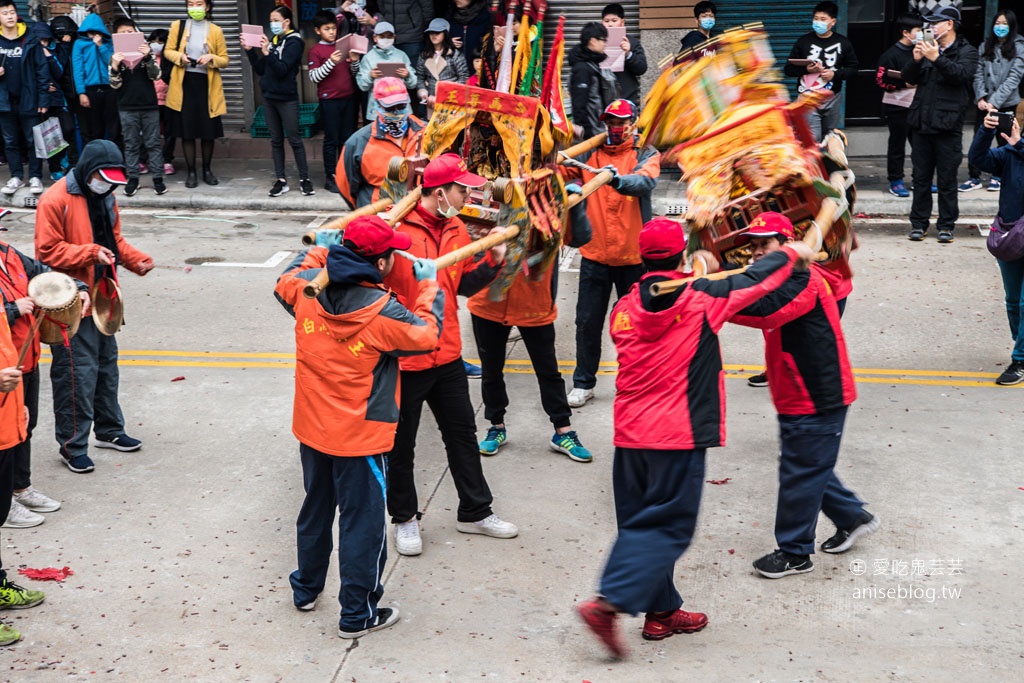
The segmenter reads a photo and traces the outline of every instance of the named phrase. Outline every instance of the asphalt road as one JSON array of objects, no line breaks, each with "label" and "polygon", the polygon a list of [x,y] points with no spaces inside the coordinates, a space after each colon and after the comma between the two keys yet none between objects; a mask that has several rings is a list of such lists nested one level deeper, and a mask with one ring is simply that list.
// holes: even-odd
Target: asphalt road
[{"label": "asphalt road", "polygon": [[[1024,497],[1020,439],[1024,392],[991,383],[1009,359],[1010,345],[997,270],[979,235],[963,233],[952,246],[906,242],[902,227],[873,226],[862,231],[856,283],[844,321],[860,394],[849,419],[838,472],[882,520],[882,528],[844,556],[815,555],[815,572],[774,582],[754,576],[749,562],[772,549],[777,447],[775,421],[767,390],[748,388],[742,378],[761,368],[763,344],[755,331],[728,327],[721,336],[729,372],[729,445],[709,454],[708,478],[728,483],[706,486],[695,543],[677,566],[677,581],[688,608],[709,613],[709,628],[652,644],[639,639],[640,618],[623,620],[632,655],[627,662],[611,663],[574,616],[573,605],[592,594],[615,528],[610,482],[614,353],[607,343],[596,400],[574,414],[574,425],[596,460],[584,466],[546,449],[551,435],[522,344],[509,344],[510,444],[485,464],[498,514],[520,525],[518,539],[497,540],[455,532],[455,496],[435,426],[425,417],[418,443],[418,482],[424,511],[424,554],[415,558],[389,557],[384,601],[401,609],[401,623],[353,643],[337,639],[336,575],[312,613],[294,610],[286,577],[294,567],[294,519],[303,496],[296,442],[291,432],[293,324],[271,295],[281,264],[259,267],[299,247],[298,237],[316,215],[145,212],[124,216],[126,237],[165,266],[144,278],[122,274],[127,322],[121,334],[121,400],[131,433],[146,444],[137,454],[95,451],[95,473],[75,475],[58,463],[45,364],[40,423],[35,433],[34,484],[65,504],[39,528],[1,531],[5,567],[70,567],[75,573],[63,583],[28,583],[49,595],[40,608],[2,614],[26,635],[22,642],[5,650],[1,678],[14,681],[144,680],[373,682],[556,681],[890,681],[1018,680],[1022,635],[1019,557]],[[565,376],[571,375],[576,274],[561,273],[558,350]],[[7,218],[5,240],[31,251],[32,214],[20,213]],[[463,325],[467,357],[476,356],[468,326]],[[834,532],[823,518],[818,540]]]}]

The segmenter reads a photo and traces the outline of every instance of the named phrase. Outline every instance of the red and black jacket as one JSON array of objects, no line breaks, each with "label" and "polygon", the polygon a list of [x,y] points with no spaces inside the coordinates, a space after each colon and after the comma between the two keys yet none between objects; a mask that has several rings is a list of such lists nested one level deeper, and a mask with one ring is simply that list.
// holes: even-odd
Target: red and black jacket
[{"label": "red and black jacket", "polygon": [[856,387],[848,357],[835,295],[822,267],[816,264],[806,271],[795,271],[780,288],[739,312],[731,322],[763,329],[766,342],[766,365],[772,399],[779,415],[806,415],[826,412],[850,405],[856,398]]}]

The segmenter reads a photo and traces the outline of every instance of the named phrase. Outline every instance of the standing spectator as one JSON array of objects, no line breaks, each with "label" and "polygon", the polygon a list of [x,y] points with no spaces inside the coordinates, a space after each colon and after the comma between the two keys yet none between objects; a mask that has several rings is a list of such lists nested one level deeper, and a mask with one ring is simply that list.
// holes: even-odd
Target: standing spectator
[{"label": "standing spectator", "polygon": [[[688,32],[681,40],[681,51],[698,49],[721,32],[712,32],[716,24],[717,6],[709,0],[702,0],[693,7],[693,12],[698,24],[697,28]],[[706,48],[701,50],[701,56],[712,56],[717,51],[713,48]]]},{"label": "standing spectator", "polygon": [[[167,192],[163,177],[163,160],[161,146],[159,111],[155,83],[160,78],[160,70],[148,43],[142,43],[137,50],[144,56],[132,69],[127,66],[124,55],[119,52],[112,54],[109,77],[110,85],[117,93],[119,114],[124,142],[128,181],[124,191],[125,196],[132,196],[138,192],[140,167],[139,161],[140,149],[144,146],[148,154],[149,165],[152,170],[154,191],[158,196]],[[119,17],[114,24],[115,33],[136,33],[134,21],[127,17]]]},{"label": "standing spectator", "polygon": [[378,5],[383,16],[392,26],[394,46],[408,57],[410,64],[414,63],[421,49],[423,34],[433,16],[433,0],[378,0]]},{"label": "standing spectator", "polygon": [[468,60],[482,47],[484,37],[492,32],[494,23],[489,7],[489,0],[452,0],[446,17],[450,24],[452,41],[456,48],[460,49],[464,57]]},{"label": "standing spectator", "polygon": [[[1001,10],[994,18],[991,31],[979,49],[979,63],[974,78],[974,94],[979,112],[975,119],[975,135],[980,128],[983,120],[989,111],[1014,112],[1021,99],[1019,89],[1024,70],[1024,38],[1019,36],[1016,15],[1011,10]],[[981,188],[980,170],[972,164],[968,159],[969,178],[957,188],[961,193]],[[987,191],[1000,191],[1000,178],[992,175],[988,183]],[[995,141],[999,147],[1007,143],[1001,136]]]},{"label": "standing spectator", "polygon": [[[112,273],[120,264],[142,277],[155,267],[151,258],[128,243],[121,235],[119,212],[113,193],[115,184],[126,184],[123,156],[112,141],[94,140],[84,147],[78,164],[69,174],[49,188],[40,199],[36,213],[35,238],[36,258],[57,271],[65,273],[85,283],[91,289],[98,275]],[[125,433],[125,422],[118,399],[118,348],[115,336],[100,333],[92,317],[85,316],[67,348],[61,343],[51,345],[52,362],[50,370],[56,436],[62,460],[73,473],[93,472],[95,466],[88,454],[89,432],[94,429],[97,447],[129,452],[138,450],[143,443]]]},{"label": "standing spectator", "polygon": [[[31,143],[33,138],[31,128],[38,123],[37,107],[26,108],[39,103],[36,88],[38,77],[34,71],[29,78],[25,78],[24,54],[28,41],[23,24],[19,23],[14,0],[0,0],[0,127],[4,140],[11,176],[7,184],[0,191],[7,195],[12,195],[25,184],[23,179],[24,169],[20,149],[24,136]],[[33,146],[29,144],[26,148],[30,176],[29,185],[33,194],[40,194],[43,189],[41,178],[41,161],[36,157]],[[33,40],[33,44],[38,44],[38,34]]]},{"label": "standing spectator", "polygon": [[95,139],[120,140],[119,119],[116,106],[116,97],[109,85],[108,68],[113,53],[112,40],[99,14],[88,14],[78,29],[78,38],[73,45],[72,56],[72,71],[79,104],[87,123],[83,131],[83,144]]},{"label": "standing spectator", "polygon": [[310,180],[304,145],[299,134],[299,117],[298,94],[296,79],[300,68],[305,46],[301,35],[292,29],[292,13],[287,7],[278,6],[270,14],[270,28],[273,38],[268,40],[266,35],[261,36],[261,47],[247,49],[246,53],[254,70],[260,77],[259,81],[264,100],[263,109],[267,126],[270,132],[272,153],[276,181],[267,195],[277,197],[289,191],[285,170],[284,140],[286,135],[298,168],[302,194],[308,196],[316,193]]},{"label": "standing spectator", "polygon": [[957,181],[957,171],[962,159],[962,131],[966,111],[972,100],[972,82],[977,69],[978,53],[957,31],[960,21],[960,12],[954,7],[942,7],[924,19],[934,33],[935,42],[922,41],[913,46],[913,59],[901,73],[905,82],[918,88],[908,113],[908,123],[911,133],[913,177],[913,197],[910,215],[911,230],[908,239],[922,242],[927,231],[932,209],[930,186],[933,174],[937,180],[939,217],[937,221],[938,241],[943,244],[952,243],[955,224],[959,216]]},{"label": "standing spectator", "polygon": [[[619,87],[620,97],[637,104],[641,102],[642,97],[639,77],[646,73],[648,66],[645,53],[638,34],[631,37],[625,37],[619,46],[626,54],[624,70],[615,74]],[[625,11],[622,5],[617,3],[613,3],[606,6],[602,11],[602,24],[607,28],[618,28],[625,27]]]},{"label": "standing spectator", "polygon": [[[59,16],[51,19],[50,26],[56,41],[50,48],[62,72],[61,76],[58,80],[58,86],[62,91],[66,105],[58,114],[63,135],[69,146],[61,158],[62,170],[55,172],[51,169],[51,180],[55,181],[64,176],[68,169],[77,163],[79,150],[78,133],[88,125],[75,90],[72,62],[72,52],[78,27],[69,16]],[[84,138],[86,133],[82,132]]]},{"label": "standing spectator", "polygon": [[172,23],[163,56],[173,63],[165,106],[172,111],[169,135],[182,140],[182,148],[187,170],[185,188],[195,188],[198,184],[196,169],[196,140],[201,140],[202,168],[204,183],[217,186],[220,182],[212,172],[212,160],[215,140],[224,136],[221,117],[227,112],[221,73],[230,64],[223,32],[210,18],[214,0],[185,0],[189,18]]},{"label": "standing spectator", "polygon": [[923,22],[918,15],[908,13],[898,17],[896,24],[901,33],[900,39],[880,56],[878,69],[876,73],[876,83],[884,92],[882,99],[883,109],[889,132],[887,154],[887,176],[890,194],[903,198],[911,196],[904,183],[904,165],[908,138],[907,113],[916,91],[903,80],[902,71],[913,59],[912,51],[914,44],[922,38]]},{"label": "standing spectator", "polygon": [[[64,72],[50,48],[54,41],[54,36],[49,26],[44,22],[35,22],[27,29],[21,62],[22,68],[21,103],[19,115],[29,152],[30,176],[41,180],[37,183],[29,183],[34,194],[42,193],[42,159],[35,156],[31,127],[52,116],[58,118],[65,105],[65,100],[58,83]],[[49,157],[48,165],[52,172],[62,171],[61,162],[67,163],[63,150]]]},{"label": "standing spectator", "polygon": [[808,113],[808,122],[817,141],[821,142],[825,135],[838,126],[841,110],[839,94],[845,81],[856,76],[858,63],[853,44],[844,36],[834,31],[838,15],[838,6],[833,2],[826,0],[815,5],[812,21],[812,31],[800,37],[790,52],[789,60],[811,60],[806,66],[800,66],[787,61],[784,71],[786,75],[799,78],[798,91],[828,90],[834,95],[818,108]]},{"label": "standing spectator", "polygon": [[329,11],[320,11],[313,18],[314,29],[320,41],[310,48],[308,58],[308,72],[310,80],[317,85],[318,99],[324,131],[323,158],[326,190],[335,194],[339,193],[335,180],[335,172],[342,144],[355,132],[358,113],[357,101],[353,96],[357,90],[350,67],[349,55],[341,53],[335,45],[337,38],[337,27],[335,15]]},{"label": "standing spectator", "polygon": [[455,47],[450,36],[450,25],[446,20],[438,18],[432,20],[426,32],[428,40],[424,42],[423,47],[417,59],[416,73],[418,81],[417,91],[421,105],[426,105],[428,119],[433,109],[438,81],[453,81],[464,85],[471,75],[464,54]]},{"label": "standing spectator", "polygon": [[[361,90],[372,93],[375,89],[373,84],[384,75],[378,65],[382,63],[400,63],[404,64],[395,71],[396,75],[410,91],[416,86],[417,80],[412,63],[406,53],[395,46],[395,29],[388,21],[381,21],[374,26],[374,45],[360,61],[356,79],[356,83]],[[372,121],[377,111],[377,103],[371,95],[368,101],[365,118]]]},{"label": "standing spectator", "polygon": [[[567,397],[570,407],[581,407],[593,397],[601,355],[602,332],[612,290],[621,298],[642,275],[639,235],[644,224],[652,218],[651,197],[660,173],[660,154],[652,146],[639,147],[639,137],[635,132],[636,109],[631,102],[616,99],[601,116],[603,126],[607,123],[608,139],[586,160],[590,166],[610,169],[614,174],[613,180],[590,195],[587,202],[587,215],[592,228],[592,239],[580,249],[581,261],[576,309],[576,367],[573,374],[573,388]],[[584,169],[581,173],[583,183],[591,180],[595,175]]]},{"label": "standing spectator", "polygon": [[[369,43],[373,43],[373,34],[376,24],[383,20],[376,0],[349,0],[341,5],[338,15],[338,33],[339,37],[349,34],[357,34],[366,38]],[[360,121],[363,126],[371,120],[366,115],[369,92],[357,89],[358,107],[357,127]],[[360,60],[363,55],[353,53],[349,55],[351,71],[354,79],[358,69]]]},{"label": "standing spectator", "polygon": [[[167,92],[169,85],[162,77],[153,82],[156,90],[160,119],[160,124],[164,139],[162,150],[162,155],[164,162],[164,176],[175,174],[173,162],[176,139],[171,133],[170,110],[166,105]],[[154,29],[147,38],[150,48],[158,66],[162,70],[164,57],[163,53],[169,34],[168,29]]]},{"label": "standing spectator", "polygon": [[[984,119],[983,126],[976,135],[969,151],[969,160],[975,167],[998,176],[1004,181],[1000,188],[998,212],[992,229],[1004,233],[1018,225],[1024,217],[1024,146],[1021,142],[1020,122],[1014,119],[1011,135],[1000,133],[1005,145],[992,150],[992,140],[997,122],[995,115],[990,113]],[[1007,386],[1024,382],[1024,253],[1001,253],[997,259],[1004,287],[1006,312],[1014,345],[1011,354],[1011,362],[996,380],[996,384]]]},{"label": "standing spectator", "polygon": [[607,41],[608,33],[604,25],[598,22],[589,22],[582,28],[579,43],[571,49],[567,59],[571,68],[570,77],[570,94],[573,120],[578,137],[591,138],[606,129],[601,119],[602,114],[609,105],[619,97],[618,81],[609,69],[600,67],[606,56],[604,52]]}]

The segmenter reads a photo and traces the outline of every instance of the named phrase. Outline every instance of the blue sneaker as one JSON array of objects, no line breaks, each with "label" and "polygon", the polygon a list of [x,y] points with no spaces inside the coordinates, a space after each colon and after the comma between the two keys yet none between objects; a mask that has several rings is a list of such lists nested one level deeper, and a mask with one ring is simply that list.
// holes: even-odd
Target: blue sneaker
[{"label": "blue sneaker", "polygon": [[85,454],[69,457],[62,452],[60,456],[62,463],[67,466],[70,471],[77,473],[86,473],[94,471],[95,466],[92,460]]},{"label": "blue sneaker", "polygon": [[124,452],[131,452],[139,450],[142,446],[142,442],[125,434],[124,433],[107,440],[97,438],[95,445],[100,448],[106,448],[113,449]]},{"label": "blue sneaker", "polygon": [[906,198],[910,196],[910,193],[905,186],[904,182],[901,179],[890,183],[889,193],[894,196],[902,198]]},{"label": "blue sneaker", "polygon": [[486,437],[479,445],[479,450],[482,455],[491,456],[496,454],[500,447],[506,444],[508,440],[507,431],[504,427],[491,426],[488,430]]},{"label": "blue sneaker", "polygon": [[463,360],[464,368],[467,377],[473,379],[480,379],[482,372],[481,367]]},{"label": "blue sneaker", "polygon": [[591,453],[582,444],[575,431],[570,431],[563,434],[555,434],[550,443],[550,448],[554,451],[566,454],[569,458],[578,462],[591,462],[593,457]]},{"label": "blue sneaker", "polygon": [[937,194],[938,190],[937,185],[933,184],[932,183],[930,190],[931,194]]},{"label": "blue sneaker", "polygon": [[65,171],[55,171],[50,173],[50,179],[55,182],[59,180],[65,176]]},{"label": "blue sneaker", "polygon": [[970,178],[966,181],[958,186],[958,192],[967,192],[979,189],[983,186],[980,179],[976,178]]}]

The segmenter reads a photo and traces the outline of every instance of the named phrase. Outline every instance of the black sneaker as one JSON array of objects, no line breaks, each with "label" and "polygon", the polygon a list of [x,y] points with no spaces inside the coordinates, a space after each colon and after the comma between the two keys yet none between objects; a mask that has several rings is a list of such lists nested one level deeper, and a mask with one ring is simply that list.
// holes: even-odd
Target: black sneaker
[{"label": "black sneaker", "polygon": [[925,230],[917,228],[913,228],[910,232],[908,239],[911,241],[923,241],[925,236]]},{"label": "black sneaker", "polygon": [[95,445],[99,448],[106,448],[113,449],[124,452],[131,452],[139,450],[142,446],[142,442],[125,434],[121,434],[113,438],[104,440],[97,437]]},{"label": "black sneaker", "polygon": [[839,530],[830,538],[820,545],[823,552],[834,554],[842,553],[850,549],[858,538],[873,532],[879,528],[881,521],[875,516],[865,511],[856,526],[849,530]]},{"label": "black sneaker", "polygon": [[303,195],[308,196],[315,195],[315,189],[312,184],[308,178],[300,180],[300,188]]},{"label": "black sneaker", "polygon": [[1015,385],[1024,381],[1024,361],[1013,361],[1001,375],[996,380],[996,385],[1008,386]]},{"label": "black sneaker", "polygon": [[327,178],[324,185],[324,189],[329,192],[336,194],[340,194],[340,191],[336,184],[334,178]]},{"label": "black sneaker", "polygon": [[153,186],[154,190],[157,195],[162,195],[167,192],[167,188],[162,177],[157,177],[153,179]]},{"label": "black sneaker", "polygon": [[273,197],[277,197],[289,191],[289,187],[286,181],[276,180],[274,184],[269,192],[268,191],[268,196]]},{"label": "black sneaker", "polygon": [[60,455],[61,462],[71,471],[75,473],[86,473],[94,471],[95,466],[92,460],[85,454],[74,456],[69,456],[62,452]]},{"label": "black sneaker", "polygon": [[139,186],[139,182],[138,178],[129,178],[126,185],[124,189],[124,196],[133,196],[137,193]]},{"label": "black sneaker", "polygon": [[954,242],[953,232],[948,230],[939,230],[937,238],[938,243],[943,244],[950,244]]},{"label": "black sneaker", "polygon": [[748,378],[747,381],[748,385],[752,387],[763,387],[768,386],[768,380],[766,372],[761,372],[760,374],[754,375]]},{"label": "black sneaker", "polygon": [[339,626],[338,636],[345,639],[355,639],[374,631],[382,630],[394,625],[399,620],[399,613],[397,609],[391,608],[379,608],[378,613],[373,625],[358,631],[351,631],[343,629]]},{"label": "black sneaker", "polygon": [[793,574],[807,573],[813,571],[814,567],[808,555],[793,555],[778,549],[771,553],[753,562],[753,566],[758,573],[767,578],[776,579]]}]

